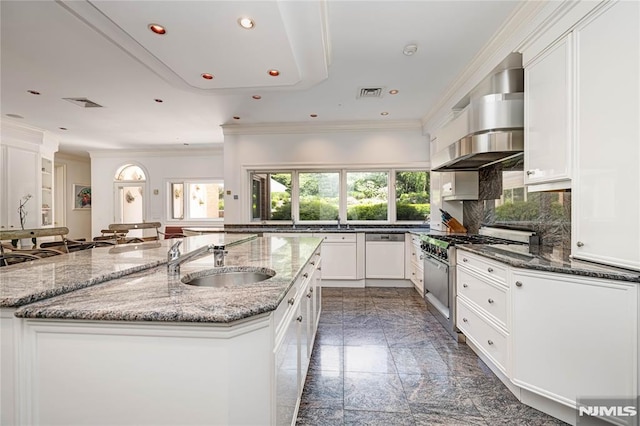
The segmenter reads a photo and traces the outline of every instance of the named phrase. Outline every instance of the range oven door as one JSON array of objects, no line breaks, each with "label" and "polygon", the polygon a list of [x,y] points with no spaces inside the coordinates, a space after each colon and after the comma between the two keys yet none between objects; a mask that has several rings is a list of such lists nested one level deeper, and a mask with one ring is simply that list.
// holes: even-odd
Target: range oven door
[{"label": "range oven door", "polygon": [[449,266],[445,263],[435,259],[425,253],[424,258],[424,283],[425,289],[435,297],[444,307],[449,308]]}]

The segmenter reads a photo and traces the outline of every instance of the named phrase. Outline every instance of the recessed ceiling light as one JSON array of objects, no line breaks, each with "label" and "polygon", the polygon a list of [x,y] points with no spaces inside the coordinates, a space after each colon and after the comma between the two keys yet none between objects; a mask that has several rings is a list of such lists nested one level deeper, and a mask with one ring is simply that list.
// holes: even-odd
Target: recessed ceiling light
[{"label": "recessed ceiling light", "polygon": [[166,34],[166,29],[162,26],[158,24],[149,24],[148,28],[153,32],[159,35],[163,35]]},{"label": "recessed ceiling light", "polygon": [[251,18],[245,17],[243,17],[238,19],[238,22],[241,27],[245,29],[250,29],[254,28],[255,24],[255,23]]},{"label": "recessed ceiling light", "polygon": [[315,118],[319,116],[316,114],[310,114],[310,117]]},{"label": "recessed ceiling light", "polygon": [[413,44],[408,44],[410,45],[406,45],[403,50],[403,54],[407,56],[411,56],[415,54],[416,53],[418,48],[417,45]]},{"label": "recessed ceiling light", "polygon": [[389,94],[394,95],[399,93],[400,92],[396,89],[393,89],[389,91]]},{"label": "recessed ceiling light", "polygon": [[23,115],[22,117],[21,115],[8,113],[9,114],[6,114],[7,117],[19,119],[24,119]]},{"label": "recessed ceiling light", "polygon": [[59,127],[60,130],[66,131],[69,130],[65,127]]},{"label": "recessed ceiling light", "polygon": [[262,97],[259,95],[253,95],[252,98],[256,100],[260,100]]},{"label": "recessed ceiling light", "polygon": [[381,112],[382,117],[383,116],[386,116],[390,114],[387,112]]},{"label": "recessed ceiling light", "polygon": [[276,77],[280,75],[280,73],[279,71],[275,69],[272,69],[268,71],[268,74],[271,76]]},{"label": "recessed ceiling light", "polygon": [[233,119],[236,120],[240,120],[240,117],[238,116],[233,116]]},{"label": "recessed ceiling light", "polygon": [[207,73],[203,73],[202,75],[201,73],[202,78],[209,80],[211,80],[215,77],[211,74]]},{"label": "recessed ceiling light", "polygon": [[158,103],[163,103],[163,100],[158,98],[154,99],[154,101]]},{"label": "recessed ceiling light", "polygon": [[40,95],[41,93],[37,91],[33,90],[28,90],[27,92],[34,95]]}]

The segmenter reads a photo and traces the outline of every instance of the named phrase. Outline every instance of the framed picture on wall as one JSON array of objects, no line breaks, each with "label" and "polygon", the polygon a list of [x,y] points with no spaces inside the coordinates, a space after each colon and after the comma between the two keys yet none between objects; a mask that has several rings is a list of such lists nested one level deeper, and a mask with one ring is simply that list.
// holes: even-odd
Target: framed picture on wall
[{"label": "framed picture on wall", "polygon": [[73,210],[86,210],[91,209],[91,186],[83,184],[73,184],[73,194],[74,199],[73,202]]}]

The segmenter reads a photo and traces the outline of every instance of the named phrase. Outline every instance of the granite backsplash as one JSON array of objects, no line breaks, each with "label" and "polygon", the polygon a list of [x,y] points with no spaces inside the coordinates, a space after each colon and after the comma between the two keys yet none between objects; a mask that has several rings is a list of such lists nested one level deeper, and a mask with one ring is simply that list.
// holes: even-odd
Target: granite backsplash
[{"label": "granite backsplash", "polygon": [[523,160],[519,159],[510,163],[497,164],[479,169],[479,201],[463,201],[463,223],[469,233],[477,233],[481,226],[490,226],[507,227],[513,229],[535,231],[540,239],[540,254],[559,259],[568,260],[570,252],[571,236],[571,192],[542,192],[528,193],[524,185]]}]

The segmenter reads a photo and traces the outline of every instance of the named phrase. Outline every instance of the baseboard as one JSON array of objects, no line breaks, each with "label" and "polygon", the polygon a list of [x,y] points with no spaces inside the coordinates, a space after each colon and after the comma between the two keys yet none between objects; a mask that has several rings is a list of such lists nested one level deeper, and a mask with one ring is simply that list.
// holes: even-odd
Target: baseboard
[{"label": "baseboard", "polygon": [[365,281],[365,287],[392,287],[407,288],[414,287],[413,283],[409,280],[403,279],[371,279],[367,278]]}]

